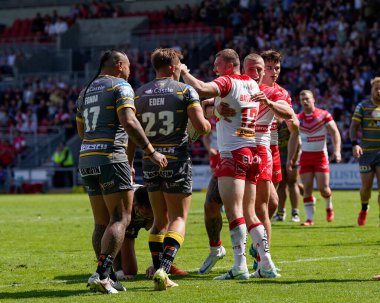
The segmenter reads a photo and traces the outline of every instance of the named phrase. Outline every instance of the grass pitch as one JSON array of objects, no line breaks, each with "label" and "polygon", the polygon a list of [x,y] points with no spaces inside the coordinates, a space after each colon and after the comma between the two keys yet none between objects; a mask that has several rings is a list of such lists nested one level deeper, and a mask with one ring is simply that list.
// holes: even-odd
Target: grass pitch
[{"label": "grass pitch", "polygon": [[[203,207],[204,193],[195,193],[188,221],[185,241],[176,259],[177,264],[191,273],[185,277],[171,277],[180,286],[164,292],[153,292],[153,282],[145,279],[144,274],[151,261],[147,243],[148,233],[142,229],[136,243],[140,274],[134,282],[123,282],[129,291],[110,296],[89,292],[86,288],[86,281],[96,268],[96,262],[91,244],[92,216],[88,198],[85,194],[0,195],[0,238],[1,242],[0,273],[0,298],[2,302],[93,302],[150,302],[303,302],[378,302],[380,295],[380,281],[371,281],[371,275],[380,274],[380,235],[377,203],[374,192],[366,227],[356,227],[356,219],[360,208],[358,192],[334,191],[333,198],[335,213],[335,222],[326,223],[323,202],[318,195],[316,225],[312,227],[302,227],[297,223],[290,222],[289,213],[287,221],[273,224],[273,234],[271,250],[273,260],[281,270],[282,277],[278,279],[252,279],[245,281],[212,281],[213,277],[229,270],[233,259],[227,224],[224,225],[222,239],[228,255],[216,264],[215,269],[208,275],[198,275],[197,270],[208,253],[208,242],[203,223]],[[251,257],[246,256],[251,268]],[[304,218],[303,208],[300,216]]]}]

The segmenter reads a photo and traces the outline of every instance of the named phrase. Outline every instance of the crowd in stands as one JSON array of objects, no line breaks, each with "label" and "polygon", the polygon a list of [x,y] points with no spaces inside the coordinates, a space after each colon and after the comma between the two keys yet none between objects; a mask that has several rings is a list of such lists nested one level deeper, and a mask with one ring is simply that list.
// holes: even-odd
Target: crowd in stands
[{"label": "crowd in stands", "polygon": [[[273,48],[281,51],[283,55],[282,71],[279,83],[288,89],[291,93],[296,113],[300,110],[298,94],[303,89],[311,89],[316,97],[318,107],[326,109],[332,113],[341,131],[343,144],[349,145],[348,130],[353,110],[357,103],[370,94],[369,80],[379,73],[380,67],[380,36],[379,21],[371,6],[364,0],[347,1],[343,0],[317,0],[312,2],[299,0],[235,0],[231,1],[217,0],[205,0],[191,6],[187,4],[176,5],[159,12],[149,12],[149,16],[159,13],[163,26],[186,24],[187,21],[203,23],[210,27],[223,26],[225,35],[215,35],[214,53],[226,47],[236,49],[243,59],[248,53]],[[22,89],[0,91],[0,126],[14,127],[22,132],[42,130],[49,125],[62,125],[69,129],[68,133],[74,133],[74,102],[79,90],[63,83],[34,79],[26,82]],[[134,14],[130,12],[124,12],[122,8],[102,1],[93,1],[92,5],[80,4],[74,6],[69,16],[62,17],[55,14],[45,17],[37,16],[32,23],[33,31],[46,31],[46,26],[49,22],[55,24],[64,18],[69,25],[81,18],[112,18]],[[150,54],[147,50],[126,49],[132,65],[130,83],[136,88],[152,79],[154,74],[150,62]],[[212,68],[214,59],[212,55],[208,60],[201,62],[193,73],[205,82],[215,78]],[[180,46],[173,41],[162,46],[178,47],[185,55],[185,62],[191,52],[201,51],[195,45],[185,44]],[[0,59],[0,70],[5,61],[14,64],[16,56],[4,54]],[[343,157],[349,162],[351,148]]]}]

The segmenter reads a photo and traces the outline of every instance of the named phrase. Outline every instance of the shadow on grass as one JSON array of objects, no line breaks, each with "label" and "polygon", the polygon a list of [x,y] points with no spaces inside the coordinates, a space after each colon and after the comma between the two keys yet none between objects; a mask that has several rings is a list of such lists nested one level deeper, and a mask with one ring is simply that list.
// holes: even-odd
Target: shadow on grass
[{"label": "shadow on grass", "polygon": [[85,294],[89,294],[88,290],[83,289],[85,290],[40,290],[34,291],[14,292],[10,293],[12,292],[7,293],[3,292],[0,293],[0,299],[14,299],[35,298],[55,298],[64,297],[77,296]]},{"label": "shadow on grass", "polygon": [[369,279],[325,279],[317,280],[319,279],[298,280],[293,280],[273,279],[249,279],[249,280],[238,282],[244,284],[248,283],[261,284],[281,284],[285,285],[298,284],[313,284],[332,283],[342,283],[363,282],[372,282],[375,280]]}]

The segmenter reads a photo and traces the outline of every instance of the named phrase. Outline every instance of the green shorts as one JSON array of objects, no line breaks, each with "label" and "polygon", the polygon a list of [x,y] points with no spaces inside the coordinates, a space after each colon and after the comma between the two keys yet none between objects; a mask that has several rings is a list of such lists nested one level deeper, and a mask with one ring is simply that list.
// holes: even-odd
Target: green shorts
[{"label": "green shorts", "polygon": [[89,196],[103,195],[107,195],[119,192],[133,189],[132,182],[131,174],[131,170],[128,162],[123,162],[119,163],[115,163],[106,165],[86,168],[80,168],[79,171],[83,181],[86,191]]},{"label": "green shorts", "polygon": [[182,161],[169,162],[167,166],[164,170],[160,170],[157,165],[144,163],[143,166],[143,178],[146,186],[149,192],[160,191],[170,193],[175,193],[192,194],[192,164],[191,160],[184,160]]},{"label": "green shorts", "polygon": [[380,151],[375,151],[371,152],[363,152],[363,154],[359,159],[360,174],[361,173],[365,173],[374,172],[376,167],[379,166],[380,166]]}]

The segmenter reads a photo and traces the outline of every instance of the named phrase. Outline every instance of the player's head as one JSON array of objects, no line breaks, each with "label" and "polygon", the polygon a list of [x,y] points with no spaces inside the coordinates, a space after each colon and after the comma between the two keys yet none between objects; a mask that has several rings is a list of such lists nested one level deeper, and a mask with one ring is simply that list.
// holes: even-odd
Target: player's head
[{"label": "player's head", "polygon": [[106,50],[103,54],[100,60],[99,68],[100,74],[107,74],[125,79],[126,81],[130,74],[130,63],[127,55],[123,52],[116,50]]},{"label": "player's head", "polygon": [[313,111],[315,107],[315,101],[313,93],[309,90],[302,90],[299,95],[300,97],[300,102],[303,108],[306,113],[309,113]]},{"label": "player's head", "polygon": [[375,77],[375,78],[371,80],[371,93],[372,99],[375,103],[379,104],[380,102],[380,77]]},{"label": "player's head", "polygon": [[[148,222],[150,223],[147,225],[151,225],[153,222],[153,213],[150,202],[147,189],[145,186],[140,186],[142,187],[137,188],[134,193],[134,198],[133,205],[135,212],[136,216],[142,218]],[[145,226],[149,228],[151,226],[147,226]]]},{"label": "player's head", "polygon": [[152,53],[151,58],[151,62],[156,72],[158,77],[170,77],[172,76],[175,80],[179,80],[180,76],[180,70],[181,60],[183,57],[179,51],[172,48],[158,48]]},{"label": "player's head", "polygon": [[263,58],[259,55],[255,53],[251,53],[244,58],[243,67],[245,75],[246,74],[253,79],[260,85],[262,81],[265,73],[265,64]]},{"label": "player's head", "polygon": [[260,53],[265,63],[265,74],[263,79],[263,83],[268,84],[266,85],[272,86],[277,80],[279,76],[281,69],[281,63],[282,57],[280,53],[274,50],[267,50]]},{"label": "player's head", "polygon": [[235,50],[231,49],[226,49],[219,51],[216,55],[216,57],[214,63],[214,71],[218,76],[229,75],[237,73],[239,74],[240,72],[240,60],[238,55]]}]

